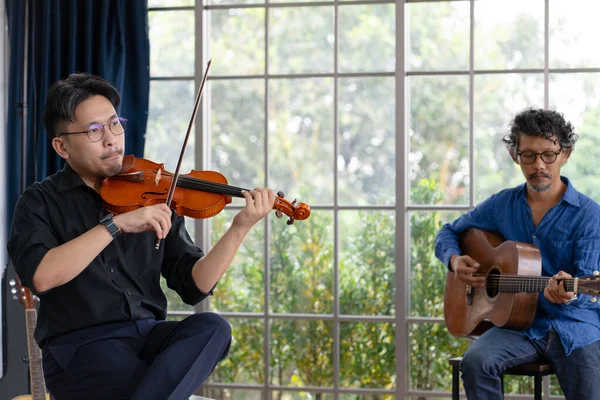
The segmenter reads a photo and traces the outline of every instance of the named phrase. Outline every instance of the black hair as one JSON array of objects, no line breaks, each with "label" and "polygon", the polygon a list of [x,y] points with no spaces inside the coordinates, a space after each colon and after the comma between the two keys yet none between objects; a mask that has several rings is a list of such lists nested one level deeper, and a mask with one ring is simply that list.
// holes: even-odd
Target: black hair
[{"label": "black hair", "polygon": [[571,123],[565,120],[563,114],[552,110],[533,108],[528,108],[518,113],[511,122],[509,132],[503,139],[511,154],[516,152],[519,142],[519,135],[542,137],[552,141],[558,141],[562,149],[572,149],[578,138]]},{"label": "black hair", "polygon": [[76,108],[84,101],[95,95],[99,95],[103,96],[109,100],[116,110],[120,102],[120,96],[117,90],[106,80],[98,76],[87,73],[74,73],[63,79],[52,84],[49,89],[46,97],[46,101],[43,113],[43,122],[49,137],[51,140],[59,134],[57,130],[60,124],[74,121]]}]

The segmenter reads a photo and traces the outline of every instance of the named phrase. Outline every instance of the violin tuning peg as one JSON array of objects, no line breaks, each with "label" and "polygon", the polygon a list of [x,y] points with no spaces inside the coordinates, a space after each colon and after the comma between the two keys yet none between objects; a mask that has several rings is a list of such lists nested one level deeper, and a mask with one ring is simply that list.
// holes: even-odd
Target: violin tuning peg
[{"label": "violin tuning peg", "polygon": [[295,219],[291,218],[286,222],[288,226],[289,225],[290,225],[294,224],[294,220]]},{"label": "violin tuning peg", "polygon": [[278,210],[277,211],[276,209],[275,214],[278,218],[281,218],[283,215],[282,211]]},{"label": "violin tuning peg", "polygon": [[282,198],[286,197],[285,196],[284,192],[280,191],[278,191],[277,194],[278,197]]},{"label": "violin tuning peg", "polygon": [[297,199],[295,199],[290,203],[295,206],[297,202]]}]

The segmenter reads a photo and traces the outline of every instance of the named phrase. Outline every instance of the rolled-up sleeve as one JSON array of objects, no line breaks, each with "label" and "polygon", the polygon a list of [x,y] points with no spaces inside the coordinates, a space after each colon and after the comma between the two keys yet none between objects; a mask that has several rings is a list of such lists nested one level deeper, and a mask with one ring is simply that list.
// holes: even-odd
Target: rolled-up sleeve
[{"label": "rolled-up sleeve", "polygon": [[476,207],[454,221],[450,223],[445,223],[436,236],[435,249],[435,256],[450,270],[449,262],[452,255],[461,255],[458,238],[461,233],[470,228],[475,228],[496,231],[497,229],[494,210],[496,195],[489,198]]},{"label": "rolled-up sleeve", "polygon": [[49,250],[59,245],[58,241],[50,224],[47,206],[36,193],[36,188],[30,188],[24,192],[15,206],[7,248],[9,256],[23,285],[29,288],[38,295],[33,285],[33,277],[39,265]]}]

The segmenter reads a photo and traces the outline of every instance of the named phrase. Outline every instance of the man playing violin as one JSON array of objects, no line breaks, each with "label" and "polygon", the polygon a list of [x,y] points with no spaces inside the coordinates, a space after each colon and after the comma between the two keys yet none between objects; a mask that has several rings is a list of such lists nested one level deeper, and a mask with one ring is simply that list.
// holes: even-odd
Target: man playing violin
[{"label": "man playing violin", "polygon": [[[38,295],[41,300],[35,337],[42,350],[45,379],[50,394],[57,399],[187,399],[213,371],[218,362],[227,356],[231,339],[231,327],[223,318],[213,313],[197,313],[178,322],[165,320],[167,301],[160,285],[160,274],[188,305],[195,305],[213,293],[214,287],[230,265],[239,247],[249,230],[272,210],[275,196],[267,187],[243,193],[247,205],[234,217],[230,228],[206,255],[194,244],[184,226],[184,218],[175,215],[166,204],[156,204],[113,216],[104,209],[99,190],[102,180],[120,172],[123,158],[126,120],[115,113],[121,99],[118,91],[104,79],[88,74],[74,74],[50,86],[43,115],[44,124],[56,153],[66,161],[63,170],[27,188],[16,204],[8,246],[9,254],[22,283]],[[155,249],[157,238],[162,240],[159,250]]]},{"label": "man playing violin", "polygon": [[496,232],[508,240],[533,244],[539,248],[542,258],[542,275],[553,277],[539,297],[535,317],[531,326],[523,331],[494,327],[484,333],[467,349],[460,366],[465,390],[469,399],[503,399],[503,391],[500,375],[505,370],[517,365],[545,360],[550,362],[567,399],[600,399],[600,391],[597,386],[600,376],[600,306],[589,296],[565,291],[563,278],[593,274],[600,266],[600,205],[575,189],[569,179],[560,175],[561,168],[571,155],[577,138],[572,125],[559,113],[549,110],[531,108],[518,113],[511,123],[509,132],[504,141],[514,162],[519,165],[526,181],[523,185],[498,192],[455,221],[442,227],[436,238],[436,256],[465,284],[481,291],[485,277],[476,275],[480,265],[468,255],[461,255],[458,240],[460,234],[471,227]]}]

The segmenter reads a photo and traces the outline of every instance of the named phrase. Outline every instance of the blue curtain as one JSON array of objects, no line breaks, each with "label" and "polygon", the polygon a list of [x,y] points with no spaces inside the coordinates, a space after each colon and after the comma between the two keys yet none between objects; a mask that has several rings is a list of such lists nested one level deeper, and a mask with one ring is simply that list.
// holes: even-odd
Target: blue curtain
[{"label": "blue curtain", "polygon": [[[23,187],[40,180],[62,168],[63,160],[55,154],[42,123],[42,114],[48,87],[57,80],[62,79],[75,72],[87,72],[101,76],[113,84],[120,93],[122,101],[118,114],[128,119],[125,154],[132,154],[142,158],[147,119],[149,96],[149,44],[146,0],[6,0],[10,52],[10,62],[8,95],[7,162],[5,170],[7,175],[7,233],[9,228],[14,207]],[[25,137],[25,161],[21,158],[23,134]],[[22,114],[26,114],[26,132],[23,133]],[[28,48],[24,52],[24,42]]]}]

